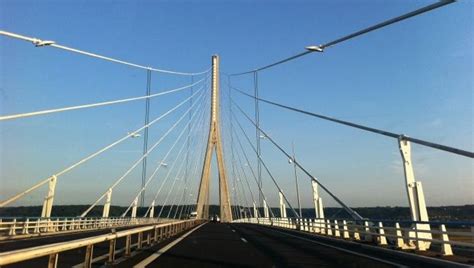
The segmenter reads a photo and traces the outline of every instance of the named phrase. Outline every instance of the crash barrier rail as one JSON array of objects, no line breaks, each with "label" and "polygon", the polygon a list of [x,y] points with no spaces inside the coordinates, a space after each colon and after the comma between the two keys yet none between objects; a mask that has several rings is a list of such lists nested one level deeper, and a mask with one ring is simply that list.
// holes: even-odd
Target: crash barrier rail
[{"label": "crash barrier rail", "polygon": [[112,218],[81,218],[78,217],[74,218],[24,218],[20,219],[16,218],[4,218],[0,219],[0,240],[20,238],[42,234],[51,234],[63,232],[94,230],[116,227],[122,227],[134,225],[140,225],[162,223],[170,221],[169,219],[157,218],[126,218],[122,217]]},{"label": "crash barrier rail", "polygon": [[[48,268],[54,268],[58,266],[58,262],[59,254],[66,251],[82,248],[85,248],[85,252],[84,261],[82,267],[91,267],[93,263],[104,259],[109,265],[115,262],[117,252],[124,252],[125,257],[130,256],[133,249],[137,250],[141,249],[145,246],[150,246],[164,239],[168,238],[202,223],[204,220],[184,220],[159,224],[140,227],[125,230],[91,237],[64,242],[57,243],[36,247],[23,249],[0,253],[0,266],[21,262],[46,256],[49,256],[48,264]],[[107,254],[98,258],[93,258],[93,250],[95,245],[109,240],[109,250]],[[125,248],[121,250],[116,250],[117,239],[125,237]],[[132,245],[132,236],[137,236],[137,242]],[[146,238],[143,237],[146,232]]]},{"label": "crash barrier rail", "polygon": [[[442,255],[447,256],[453,255],[453,247],[455,252],[467,252],[471,257],[474,252],[474,223],[470,222],[464,223],[421,222],[407,221],[375,221],[371,220],[355,221],[351,221],[344,219],[302,218],[243,218],[232,221],[235,223],[249,223],[273,226],[333,237],[342,239],[365,242],[370,242],[382,246],[393,246],[398,249],[423,251],[430,250],[439,250]],[[452,226],[449,232],[446,227],[447,225]]]}]

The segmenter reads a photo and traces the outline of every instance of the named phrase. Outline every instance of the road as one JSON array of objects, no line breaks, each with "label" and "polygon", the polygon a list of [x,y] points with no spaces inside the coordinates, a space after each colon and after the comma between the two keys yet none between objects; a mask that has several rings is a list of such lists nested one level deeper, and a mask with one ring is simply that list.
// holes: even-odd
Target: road
[{"label": "road", "polygon": [[195,230],[178,243],[164,252],[158,248],[148,250],[145,254],[139,254],[115,266],[118,267],[251,267],[395,267],[389,263],[367,258],[363,256],[348,253],[315,244],[309,240],[289,236],[276,230],[260,226],[245,224],[222,224],[208,223]]},{"label": "road", "polygon": [[[359,243],[349,243],[294,231],[249,224],[229,224],[205,223],[194,228],[183,232],[174,237],[160,242],[150,247],[135,251],[130,257],[123,257],[123,253],[118,252],[116,261],[113,267],[279,267],[446,267],[436,263],[430,263],[428,259],[401,257],[388,252],[372,249]],[[80,264],[84,260],[84,248],[65,252],[59,255],[59,267],[69,267]],[[108,243],[99,243],[94,248],[94,258],[105,256],[102,260],[96,262],[93,266],[98,267],[103,266],[108,248]],[[34,260],[4,267],[46,267],[47,257]],[[45,243],[55,238],[38,239],[39,240],[31,240],[27,243]],[[124,240],[117,240],[117,249],[123,248]],[[86,234],[75,234],[75,239],[86,236]],[[0,244],[3,252],[4,244]],[[71,234],[66,239],[72,239]]]}]

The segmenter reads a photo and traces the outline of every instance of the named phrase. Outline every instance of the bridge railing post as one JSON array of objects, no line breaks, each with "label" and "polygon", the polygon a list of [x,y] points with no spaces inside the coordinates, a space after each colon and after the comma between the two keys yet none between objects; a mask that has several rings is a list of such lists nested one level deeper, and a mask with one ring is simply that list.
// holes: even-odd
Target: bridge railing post
[{"label": "bridge railing post", "polygon": [[378,224],[378,241],[379,245],[387,245],[387,240],[385,234],[384,227],[383,229],[383,224],[384,223],[380,222]]},{"label": "bridge railing post", "polygon": [[395,223],[396,233],[396,244],[397,248],[401,248],[401,249],[405,248],[405,245],[402,233],[400,226],[401,225],[397,222]]},{"label": "bridge railing post", "polygon": [[326,229],[324,223],[324,219],[321,218],[317,219],[317,221],[319,230],[319,234],[320,233],[324,235],[326,234]]},{"label": "bridge railing post", "polygon": [[91,268],[92,264],[93,257],[93,253],[94,245],[92,244],[86,246],[86,250],[84,263],[84,267],[87,268]]},{"label": "bridge railing post", "polygon": [[143,232],[139,232],[138,235],[137,249],[141,249],[143,244]]},{"label": "bridge railing post", "polygon": [[66,231],[67,229],[68,222],[68,218],[65,218],[62,222],[61,232],[62,231]]},{"label": "bridge railing post", "polygon": [[58,259],[58,255],[60,254],[56,253],[53,253],[55,254],[51,254],[49,255],[48,264],[48,268],[55,268],[57,267]]},{"label": "bridge railing post", "polygon": [[163,240],[163,227],[159,227],[158,229],[159,235],[159,241]]},{"label": "bridge railing post", "polygon": [[158,229],[160,228],[156,227],[154,229],[154,235],[153,242],[156,243],[158,242]]},{"label": "bridge railing post", "polygon": [[371,232],[370,230],[369,223],[366,221],[364,221],[364,240],[368,242],[371,242],[372,240],[372,236],[370,232]]},{"label": "bridge railing post", "polygon": [[448,234],[446,228],[444,224],[440,224],[441,239],[443,242],[441,246],[441,252],[443,255],[444,256],[449,256],[453,255],[452,249],[450,244],[449,243],[449,239]]},{"label": "bridge railing post", "polygon": [[36,221],[35,226],[33,231],[35,234],[40,233],[40,228],[41,222],[40,224],[41,220],[38,218]]},{"label": "bridge railing post", "polygon": [[127,235],[126,238],[125,252],[125,256],[128,256],[126,257],[130,256],[131,252],[131,235]]},{"label": "bridge railing post", "polygon": [[334,220],[334,230],[335,228],[334,236],[336,237],[340,237],[340,232],[338,222],[337,220]]},{"label": "bridge railing post", "polygon": [[58,232],[59,230],[59,226],[60,224],[59,219],[56,219],[55,223],[54,221],[54,232]]},{"label": "bridge railing post", "polygon": [[27,218],[23,226],[22,234],[29,234],[29,218]]},{"label": "bridge railing post", "polygon": [[9,235],[10,236],[14,236],[16,233],[16,219],[14,219],[11,224],[10,226]]},{"label": "bridge railing post", "polygon": [[326,221],[326,229],[327,227],[326,231],[328,236],[332,236],[333,235],[331,223],[329,219]]},{"label": "bridge railing post", "polygon": [[359,229],[357,228],[359,228],[358,225],[354,225],[356,226],[353,226],[353,236],[354,240],[359,241],[360,239]]},{"label": "bridge railing post", "polygon": [[108,264],[112,264],[115,260],[115,253],[116,243],[116,239],[112,239],[111,241],[110,239],[109,246],[108,263]]},{"label": "bridge railing post", "polygon": [[151,236],[151,232],[147,232],[146,245],[149,246],[151,245],[152,240]]},{"label": "bridge railing post", "polygon": [[343,220],[343,237],[344,239],[348,239],[350,238],[347,224],[346,220]]}]

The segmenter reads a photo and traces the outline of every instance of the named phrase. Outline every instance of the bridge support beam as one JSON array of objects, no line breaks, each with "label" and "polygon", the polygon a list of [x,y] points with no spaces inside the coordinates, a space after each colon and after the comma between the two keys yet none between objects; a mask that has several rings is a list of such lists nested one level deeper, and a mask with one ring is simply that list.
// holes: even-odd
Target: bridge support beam
[{"label": "bridge support beam", "polygon": [[[399,141],[399,146],[402,158],[404,169],[408,199],[410,208],[411,218],[412,221],[423,222],[427,222],[429,221],[424,194],[422,187],[422,183],[415,180],[411,155],[411,146],[409,141],[404,138],[404,136],[400,136]],[[409,236],[411,239],[410,243],[413,243],[413,238],[417,239],[414,242],[419,250],[425,250],[429,248],[431,243],[426,241],[420,241],[419,238],[424,239],[432,239],[432,236],[430,232],[430,225],[423,223],[415,223],[414,232],[410,232]]]},{"label": "bridge support beam", "polygon": [[131,216],[132,218],[136,218],[137,212],[138,201],[138,197],[136,197],[133,202]]},{"label": "bridge support beam", "polygon": [[106,200],[103,209],[103,213],[102,217],[105,218],[109,217],[110,208],[111,202],[112,192],[112,188],[110,188],[107,193],[106,198]]},{"label": "bridge support beam", "polygon": [[57,180],[57,178],[54,174],[50,179],[48,185],[48,192],[44,200],[42,210],[41,217],[49,218],[51,215],[53,203],[55,192],[55,188]]},{"label": "bridge support beam", "polygon": [[254,218],[258,218],[258,213],[257,209],[256,204],[257,203],[253,202],[253,216]]},{"label": "bridge support beam", "polygon": [[286,210],[286,206],[284,201],[282,192],[279,192],[280,208],[280,217],[282,218],[286,218],[287,216]]},{"label": "bridge support beam", "polygon": [[219,57],[215,54],[212,58],[212,89],[211,112],[210,129],[202,174],[197,201],[197,219],[207,219],[209,216],[209,191],[212,153],[216,151],[217,162],[219,177],[219,188],[220,210],[220,218],[222,222],[232,222],[232,216],[225,165],[224,164],[222,143],[221,136],[219,112]]},{"label": "bridge support beam", "polygon": [[315,209],[315,218],[320,219],[324,219],[324,210],[322,202],[322,198],[319,195],[318,188],[318,184],[316,181],[312,180],[313,197],[313,201]]},{"label": "bridge support beam", "polygon": [[265,218],[269,218],[269,211],[267,203],[265,199],[263,201],[264,216]]},{"label": "bridge support beam", "polygon": [[154,199],[153,202],[151,204],[150,208],[149,217],[152,218],[154,217],[155,201]]}]

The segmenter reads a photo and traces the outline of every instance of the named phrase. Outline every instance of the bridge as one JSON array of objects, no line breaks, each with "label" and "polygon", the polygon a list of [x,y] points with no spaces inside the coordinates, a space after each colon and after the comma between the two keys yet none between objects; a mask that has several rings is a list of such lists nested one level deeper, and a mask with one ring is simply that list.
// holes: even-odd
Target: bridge
[{"label": "bridge", "polygon": [[[45,117],[54,114],[143,101],[145,108],[143,125],[96,149],[85,148],[83,157],[41,179],[35,179],[28,188],[16,193],[1,193],[8,196],[0,201],[0,210],[5,211],[27,197],[37,193],[42,195],[41,211],[36,216],[26,215],[0,218],[0,267],[82,267],[103,266],[126,267],[313,267],[318,266],[345,267],[468,267],[474,264],[474,222],[430,220],[421,181],[415,177],[411,146],[415,144],[460,158],[474,158],[474,152],[332,117],[260,97],[259,92],[259,73],[311,54],[320,54],[341,43],[445,6],[454,1],[440,1],[320,45],[307,46],[303,52],[252,70],[230,74],[220,71],[220,57],[213,54],[209,69],[199,72],[182,72],[146,66],[62,45],[56,42],[0,30],[0,36],[32,43],[36,49],[55,49],[137,69],[146,73],[145,95],[0,116],[0,124],[12,121]],[[266,106],[272,106],[282,112],[287,111],[312,120],[321,120],[393,140],[399,150],[404,179],[399,182],[404,185],[411,220],[388,220],[377,217],[368,218],[345,202],[336,189],[331,189],[295,153],[294,148],[287,148],[261,125],[260,112]],[[74,216],[56,216],[59,205],[54,202],[65,176],[105,156],[114,148],[133,139],[143,141],[143,151],[117,177],[106,180],[107,184],[93,201]],[[272,147],[289,163],[293,173],[296,187],[289,189],[272,170],[261,148],[262,140]],[[152,77],[154,73],[187,77],[191,83],[154,93]],[[179,93],[187,95],[156,117],[151,118],[152,100]],[[139,190],[129,189],[134,198],[124,200],[118,188],[141,167]],[[213,168],[217,169],[219,210],[213,211],[210,200]],[[301,209],[300,185],[311,189],[311,211]],[[339,205],[341,212],[328,217],[324,197]],[[252,78],[253,89],[236,87],[233,79],[243,79]],[[245,109],[240,101],[244,97],[254,104],[255,110]],[[113,204],[120,201],[129,204],[118,212]],[[160,150],[162,154],[157,160],[151,155]],[[289,196],[296,191],[296,206]],[[103,183],[87,186],[95,191]],[[161,135],[155,140],[153,134],[154,130]],[[279,203],[272,205],[275,196]],[[217,160],[213,165],[214,152]]]}]

